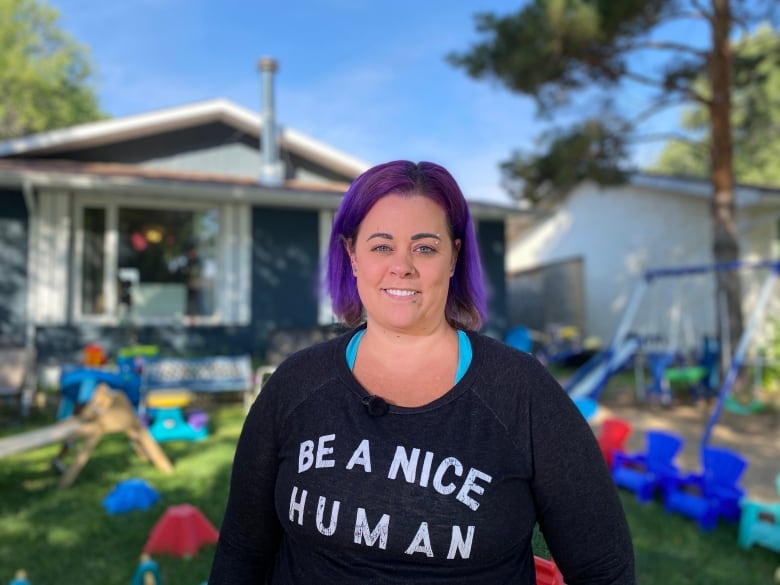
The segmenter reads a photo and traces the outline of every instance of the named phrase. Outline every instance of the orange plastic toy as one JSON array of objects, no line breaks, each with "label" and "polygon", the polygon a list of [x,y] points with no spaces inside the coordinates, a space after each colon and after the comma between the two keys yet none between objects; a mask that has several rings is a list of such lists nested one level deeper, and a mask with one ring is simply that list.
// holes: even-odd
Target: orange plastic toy
[{"label": "orange plastic toy", "polygon": [[101,366],[106,364],[107,359],[104,350],[100,345],[94,343],[90,343],[85,346],[83,353],[83,361],[85,366]]}]

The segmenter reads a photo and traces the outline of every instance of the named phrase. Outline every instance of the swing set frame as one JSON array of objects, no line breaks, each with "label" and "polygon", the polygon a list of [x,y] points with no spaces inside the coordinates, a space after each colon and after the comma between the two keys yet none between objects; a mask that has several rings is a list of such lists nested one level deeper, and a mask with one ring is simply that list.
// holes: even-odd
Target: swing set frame
[{"label": "swing set frame", "polygon": [[[744,330],[718,388],[715,405],[710,415],[701,440],[701,448],[706,447],[710,441],[713,429],[720,417],[724,404],[729,396],[737,379],[739,371],[743,365],[750,342],[758,329],[768,305],[774,285],[780,275],[780,260],[761,260],[759,261],[739,261],[652,269],[645,272],[640,282],[635,289],[628,303],[612,341],[601,359],[608,361],[624,347],[632,336],[631,328],[645,295],[652,284],[659,279],[671,278],[726,271],[746,271],[767,270],[768,272]],[[607,377],[615,372],[609,371]],[[640,340],[637,349],[642,345]]]}]

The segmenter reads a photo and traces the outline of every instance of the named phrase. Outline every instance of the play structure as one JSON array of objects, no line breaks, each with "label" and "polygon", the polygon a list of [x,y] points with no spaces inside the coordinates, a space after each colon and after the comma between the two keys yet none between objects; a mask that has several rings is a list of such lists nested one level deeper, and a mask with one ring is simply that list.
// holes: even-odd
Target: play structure
[{"label": "play structure", "polygon": [[[651,287],[660,280],[699,275],[715,274],[722,271],[766,271],[767,273],[740,341],[733,351],[723,348],[731,358],[727,372],[716,390],[711,389],[716,402],[702,439],[702,447],[709,442],[712,430],[733,387],[740,369],[744,364],[748,346],[762,323],[775,283],[780,272],[780,260],[754,262],[732,262],[647,270],[629,300],[613,339],[606,350],[597,354],[577,371],[566,383],[565,388],[573,399],[586,398],[597,400],[610,377],[622,369],[643,349],[650,350],[657,340],[636,334],[632,329],[644,297]],[[677,343],[673,340],[670,346],[654,358],[654,383],[663,393],[666,383],[674,380],[674,376],[697,386],[703,384],[707,375],[714,369],[713,357],[716,353],[712,347],[702,352],[701,361],[694,368],[670,372]],[[682,326],[682,311],[677,306],[678,326]],[[653,351],[646,351],[646,355],[652,355]],[[709,377],[706,383],[712,383]]]},{"label": "play structure", "polygon": [[112,390],[104,383],[97,385],[89,401],[77,415],[70,416],[49,426],[5,438],[0,439],[0,458],[42,447],[67,441],[77,446],[72,455],[72,461],[65,468],[59,483],[60,487],[68,487],[73,483],[88,461],[92,453],[105,435],[120,432],[125,434],[136,452],[165,473],[172,473],[173,468],[168,458],[140,420],[124,393]]}]

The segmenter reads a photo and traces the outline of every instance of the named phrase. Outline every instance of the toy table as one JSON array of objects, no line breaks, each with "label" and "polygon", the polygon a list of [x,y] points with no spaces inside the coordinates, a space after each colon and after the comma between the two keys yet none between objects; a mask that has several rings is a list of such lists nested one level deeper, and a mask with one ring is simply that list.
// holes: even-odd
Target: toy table
[{"label": "toy table", "polygon": [[191,403],[193,398],[193,394],[185,389],[169,389],[150,392],[146,398],[146,404],[151,422],[149,429],[150,434],[159,442],[179,440],[194,441],[207,437],[207,428],[204,424],[196,428],[185,419],[183,409]]}]

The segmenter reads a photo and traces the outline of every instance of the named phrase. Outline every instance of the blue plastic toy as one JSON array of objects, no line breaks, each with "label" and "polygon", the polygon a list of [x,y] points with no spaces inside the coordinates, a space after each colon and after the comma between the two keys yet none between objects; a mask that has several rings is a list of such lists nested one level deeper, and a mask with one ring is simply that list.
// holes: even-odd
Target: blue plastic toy
[{"label": "blue plastic toy", "polygon": [[[160,585],[159,566],[148,554],[145,553],[141,555],[140,562],[134,574],[130,585],[145,585],[150,582],[156,585]],[[149,577],[151,579],[145,579],[145,577]]]},{"label": "blue plastic toy", "polygon": [[663,485],[666,478],[678,476],[680,472],[674,462],[676,456],[683,446],[684,440],[682,436],[666,431],[652,429],[645,432],[647,451],[632,454],[628,454],[621,451],[614,451],[613,458],[612,476],[617,486],[635,492],[637,499],[642,503],[649,502]]},{"label": "blue plastic toy", "polygon": [[705,447],[702,451],[702,472],[668,477],[664,486],[664,494],[665,508],[669,511],[678,512],[689,517],[696,519],[701,530],[706,531],[714,529],[721,518],[736,524],[740,518],[740,503],[746,491],[739,485],[739,481],[748,465],[747,459],[739,453],[720,447]]},{"label": "blue plastic toy", "polygon": [[103,506],[109,514],[115,514],[122,513],[137,509],[147,509],[154,505],[159,499],[159,494],[147,483],[143,479],[132,478],[118,483],[108,495],[103,499]]},{"label": "blue plastic toy", "polygon": [[140,397],[141,377],[128,372],[122,373],[116,373],[95,368],[85,367],[80,367],[64,371],[60,380],[62,399],[57,414],[57,418],[61,419],[71,416],[74,412],[75,407],[88,402],[98,384],[103,383],[114,389],[124,392],[134,408],[138,408]]},{"label": "blue plastic toy", "polygon": [[16,572],[14,579],[10,581],[9,585],[31,585],[27,578],[27,572],[21,569]]}]

